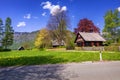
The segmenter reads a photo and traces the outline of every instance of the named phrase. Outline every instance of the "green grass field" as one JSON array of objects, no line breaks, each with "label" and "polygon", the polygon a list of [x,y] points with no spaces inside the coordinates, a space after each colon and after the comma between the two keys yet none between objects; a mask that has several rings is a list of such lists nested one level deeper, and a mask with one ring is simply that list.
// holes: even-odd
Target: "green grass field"
[{"label": "green grass field", "polygon": [[[32,65],[47,64],[65,63],[76,62],[91,61],[99,61],[99,52],[97,51],[45,51],[31,50],[27,50],[25,51],[18,51],[4,52],[0,52],[0,65],[1,67],[10,66],[15,66],[28,65]],[[103,52],[102,57],[103,55],[103,60],[108,60],[106,61],[113,60],[120,60],[120,52]]]}]

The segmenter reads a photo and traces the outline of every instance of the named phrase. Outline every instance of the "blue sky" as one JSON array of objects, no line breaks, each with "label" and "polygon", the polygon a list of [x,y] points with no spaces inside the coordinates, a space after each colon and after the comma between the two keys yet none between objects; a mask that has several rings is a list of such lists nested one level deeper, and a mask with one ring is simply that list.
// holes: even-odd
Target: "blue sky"
[{"label": "blue sky", "polygon": [[95,25],[99,27],[102,31],[104,24],[104,20],[103,16],[105,15],[106,11],[110,10],[119,9],[120,12],[120,0],[0,0],[0,17],[5,23],[5,19],[8,17],[10,17],[12,20],[12,25],[15,31],[20,32],[29,32],[42,29],[43,28],[46,26],[49,19],[50,14],[54,15],[58,10],[64,10],[68,12],[69,17],[71,25],[71,29],[69,30],[73,31],[74,28],[78,26],[77,25],[80,19],[87,18],[93,21]]}]

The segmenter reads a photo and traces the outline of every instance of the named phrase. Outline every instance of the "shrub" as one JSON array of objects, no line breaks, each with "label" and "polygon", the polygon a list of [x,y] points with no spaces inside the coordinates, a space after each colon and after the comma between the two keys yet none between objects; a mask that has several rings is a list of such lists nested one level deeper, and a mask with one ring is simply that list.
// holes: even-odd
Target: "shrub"
[{"label": "shrub", "polygon": [[76,48],[72,46],[68,46],[67,45],[66,50],[74,50]]},{"label": "shrub", "polygon": [[0,52],[3,51],[3,47],[0,47]]},{"label": "shrub", "polygon": [[112,43],[111,46],[120,46],[120,43]]},{"label": "shrub", "polygon": [[104,47],[105,51],[119,51],[119,46],[106,46]]},{"label": "shrub", "polygon": [[74,50],[75,49],[75,45],[71,40],[68,44],[67,42],[66,50]]},{"label": "shrub", "polygon": [[45,51],[47,49],[43,48],[39,48],[40,51]]},{"label": "shrub", "polygon": [[4,52],[11,51],[11,49],[6,49],[0,48],[0,52]]},{"label": "shrub", "polygon": [[11,51],[11,49],[3,49],[3,51]]}]

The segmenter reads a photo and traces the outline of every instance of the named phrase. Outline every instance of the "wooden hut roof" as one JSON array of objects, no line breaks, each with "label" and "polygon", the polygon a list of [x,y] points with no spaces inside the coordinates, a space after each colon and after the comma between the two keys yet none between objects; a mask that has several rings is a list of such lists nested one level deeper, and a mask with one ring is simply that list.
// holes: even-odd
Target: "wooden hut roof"
[{"label": "wooden hut roof", "polygon": [[[82,38],[86,41],[104,41],[102,42],[107,41],[98,33],[90,33],[82,32],[77,33],[80,34]],[[77,36],[78,36],[78,35],[77,34]],[[77,39],[77,38],[76,37],[76,39]],[[76,43],[76,40],[75,41]]]},{"label": "wooden hut roof", "polygon": [[[52,40],[52,45],[55,46],[59,46],[60,45],[58,41],[59,40]],[[65,45],[65,43],[62,39],[61,45]]]}]

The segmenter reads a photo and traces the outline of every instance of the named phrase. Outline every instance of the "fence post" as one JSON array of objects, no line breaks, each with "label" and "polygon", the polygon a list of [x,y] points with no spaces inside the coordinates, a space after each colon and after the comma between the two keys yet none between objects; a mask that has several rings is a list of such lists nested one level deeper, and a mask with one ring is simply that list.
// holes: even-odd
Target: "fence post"
[{"label": "fence post", "polygon": [[119,52],[120,50],[120,45],[119,47]]},{"label": "fence post", "polygon": [[102,59],[102,52],[101,49],[99,55],[100,53],[100,61],[104,61]]}]

